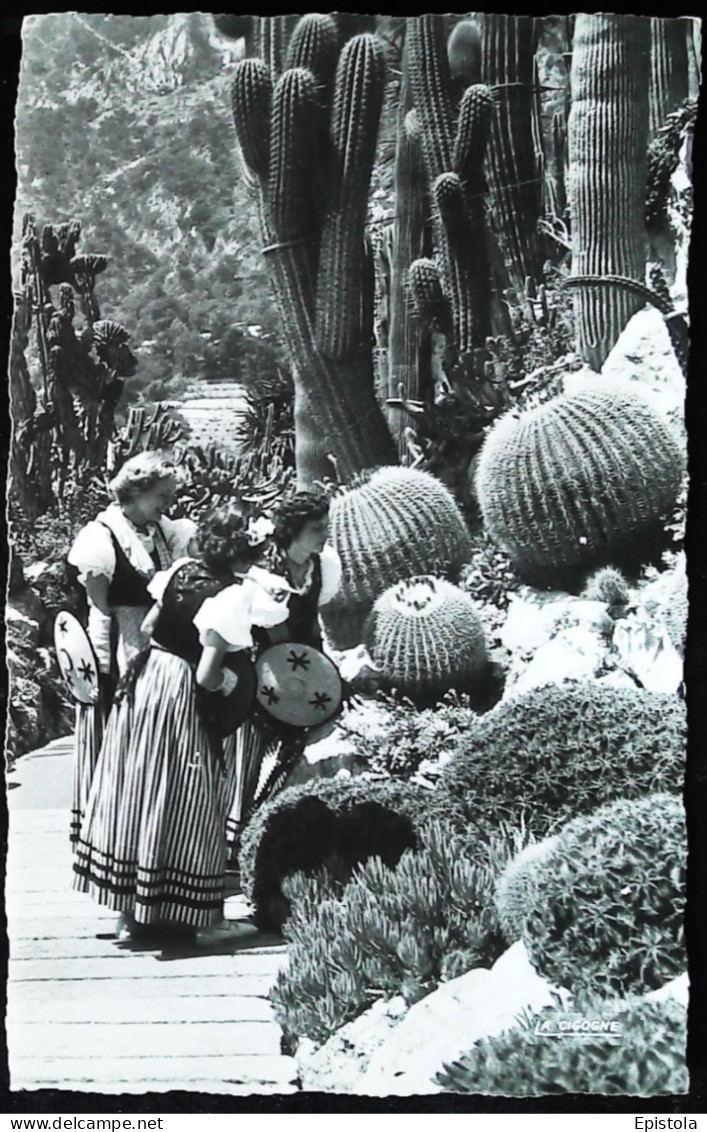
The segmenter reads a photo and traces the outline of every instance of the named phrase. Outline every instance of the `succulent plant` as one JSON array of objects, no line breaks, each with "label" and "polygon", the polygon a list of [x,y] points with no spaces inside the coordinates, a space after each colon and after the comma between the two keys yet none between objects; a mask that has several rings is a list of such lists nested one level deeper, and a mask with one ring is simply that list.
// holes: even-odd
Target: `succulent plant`
[{"label": "succulent plant", "polygon": [[333,498],[330,513],[330,537],[342,560],[343,580],[339,593],[323,612],[329,636],[337,647],[348,647],[362,641],[364,622],[379,595],[403,578],[431,573],[455,578],[471,552],[470,538],[462,516],[450,492],[434,477],[424,472],[400,467],[387,467],[376,470]]},{"label": "succulent plant", "polygon": [[641,994],[658,988],[685,970],[684,925],[686,845],[685,816],[681,798],[666,794],[653,794],[634,800],[620,800],[603,806],[593,814],[572,820],[561,832],[552,852],[538,863],[523,936],[531,961],[542,976],[574,993],[595,993],[607,997],[617,994]]},{"label": "succulent plant", "polygon": [[638,564],[678,498],[685,460],[677,438],[649,403],[627,387],[600,381],[584,385],[525,412],[511,411],[493,425],[480,455],[476,480],[479,503],[488,534],[509,555],[520,574],[538,583],[550,585],[579,571],[610,564]]},{"label": "succulent plant", "polygon": [[688,96],[688,64],[687,21],[675,18],[652,17],[650,21],[651,27],[651,46],[650,53],[651,71],[650,94],[650,128],[652,135],[663,125],[668,114],[675,110]]},{"label": "succulent plant", "polygon": [[510,944],[521,939],[528,911],[533,905],[535,889],[535,879],[538,874],[538,863],[547,860],[554,851],[559,841],[559,834],[526,845],[508,864],[499,878],[496,887],[495,901],[500,924],[505,937]]},{"label": "succulent plant", "polygon": [[[646,185],[646,155],[648,143],[648,100],[650,57],[650,20],[640,16],[612,14],[580,15],[576,17],[571,74],[572,103],[568,121],[569,187],[572,240],[572,275],[587,277],[612,275],[642,282],[645,274],[645,236],[643,213]],[[638,295],[623,286],[595,286],[590,281],[579,288],[574,303],[578,351],[583,360],[598,371],[632,315],[643,305]]]},{"label": "succulent plant", "polygon": [[484,675],[487,659],[483,626],[469,596],[447,581],[430,575],[425,575],[403,580],[387,590],[377,600],[365,632],[368,650],[386,685],[418,703],[439,699],[450,689],[467,690]]}]

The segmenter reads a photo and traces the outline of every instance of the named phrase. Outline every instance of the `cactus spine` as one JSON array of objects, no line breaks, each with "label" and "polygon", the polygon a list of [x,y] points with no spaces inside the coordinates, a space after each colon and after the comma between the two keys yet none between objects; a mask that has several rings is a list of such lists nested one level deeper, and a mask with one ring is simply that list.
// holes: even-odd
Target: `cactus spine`
[{"label": "cactus spine", "polygon": [[[643,283],[645,266],[643,213],[646,189],[646,155],[648,136],[648,87],[650,24],[646,18],[620,15],[577,15],[571,73],[571,107],[568,124],[569,179],[571,210],[573,275],[620,275]],[[578,354],[598,371],[630,318],[642,304],[627,288],[595,288],[590,285],[578,288],[575,304]]]},{"label": "cactus spine", "polygon": [[323,612],[332,643],[339,647],[350,647],[361,642],[364,622],[379,595],[403,578],[432,573],[454,578],[471,553],[470,539],[462,516],[450,492],[434,477],[424,472],[400,467],[382,469],[332,499],[329,535],[342,560],[343,580],[339,593]]},{"label": "cactus spine", "polygon": [[[448,327],[444,369],[455,393],[462,398],[474,397],[484,376],[485,344],[491,329],[489,268],[482,171],[492,107],[489,89],[476,83],[467,90],[457,108],[454,97],[455,87],[447,51],[445,22],[442,16],[428,15],[410,19],[409,36],[411,80],[423,151],[434,202],[439,281],[451,311],[444,321]],[[409,276],[413,300],[418,311],[426,309],[423,298],[415,292],[421,276],[413,263]]]},{"label": "cactus spine", "polygon": [[676,437],[651,406],[630,390],[599,381],[519,414],[514,411],[497,421],[485,442],[478,465],[476,485],[483,518],[491,538],[509,554],[519,572],[529,580],[549,583],[573,576],[571,572],[631,561],[646,549],[677,500],[684,467],[683,455]]},{"label": "cactus spine", "polygon": [[525,282],[528,277],[537,285],[542,283],[543,252],[538,231],[538,222],[542,214],[542,199],[539,164],[533,137],[534,94],[533,83],[538,21],[529,16],[485,14],[481,17],[482,35],[481,80],[494,91],[495,112],[490,123],[491,134],[486,155],[486,168],[489,182],[491,213],[511,284],[519,297],[525,293]]},{"label": "cactus spine", "polygon": [[[254,177],[263,247],[294,371],[297,476],[301,487],[332,475],[332,460],[339,480],[346,480],[365,467],[395,462],[395,449],[374,393],[373,378],[370,258],[364,241],[367,198],[381,109],[384,78],[384,48],[368,33],[351,38],[338,55],[341,34],[332,16],[310,14],[299,19],[287,48],[277,17],[262,21],[265,61],[244,60],[236,67],[233,88],[234,121],[243,156]],[[267,77],[274,84],[269,136],[260,126],[267,100]],[[335,69],[332,110],[327,86]],[[284,62],[286,69],[275,79],[275,67]],[[263,156],[268,147],[267,174]]]},{"label": "cactus spine", "polygon": [[486,652],[484,630],[469,596],[445,580],[429,575],[406,579],[385,591],[376,601],[366,632],[366,644],[387,688],[394,689],[419,703],[441,697],[450,689],[469,691],[486,670]]}]

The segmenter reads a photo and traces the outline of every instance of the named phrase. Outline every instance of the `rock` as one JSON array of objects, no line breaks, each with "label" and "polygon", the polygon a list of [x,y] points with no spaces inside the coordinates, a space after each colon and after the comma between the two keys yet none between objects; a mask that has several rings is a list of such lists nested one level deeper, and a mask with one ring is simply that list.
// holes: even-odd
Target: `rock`
[{"label": "rock", "polygon": [[[641,392],[662,415],[678,423],[684,416],[685,380],[674,352],[663,317],[654,307],[646,307],[638,312],[630,319],[605,362],[600,377],[594,376],[594,384],[602,379],[625,382],[635,391]],[[569,392],[586,378],[584,371],[565,376],[564,391]]]},{"label": "rock", "polygon": [[502,955],[491,970],[477,968],[445,984],[412,1007],[373,1055],[359,1085],[361,1095],[403,1095],[436,1093],[442,1091],[433,1078],[445,1065],[456,1060],[482,1038],[494,1036],[514,1026],[523,1011],[538,1011],[553,1004],[559,992],[537,974],[530,962],[522,942],[517,942]]},{"label": "rock", "polygon": [[379,1000],[365,1013],[341,1028],[322,1046],[318,1047],[306,1039],[299,1044],[296,1055],[298,1074],[302,1087],[306,1091],[314,1091],[356,1094],[359,1089],[362,1075],[367,1068],[372,1056],[403,1017],[407,1009],[403,997],[397,996],[389,1001]]},{"label": "rock", "polygon": [[659,988],[642,996],[642,1001],[649,1001],[662,1002],[670,998],[674,999],[687,1008],[689,1003],[689,977],[687,972],[684,972]]},{"label": "rock", "polygon": [[620,666],[635,676],[647,691],[676,694],[683,680],[683,666],[681,658],[671,641],[666,626],[660,617],[652,617],[642,606],[616,623],[612,642],[619,659]]},{"label": "rock", "polygon": [[537,651],[530,662],[512,667],[506,682],[504,698],[525,692],[548,683],[562,683],[568,680],[585,680],[594,678],[604,663],[607,653],[607,645],[597,634],[580,625],[564,630]]},{"label": "rock", "polygon": [[611,687],[636,689],[637,685],[635,680],[627,672],[617,669],[615,669],[596,678],[596,683],[606,685]]},{"label": "rock", "polygon": [[501,633],[501,643],[511,651],[532,652],[549,642],[563,628],[582,626],[603,633],[610,634],[613,624],[605,602],[562,594],[540,604],[532,600],[517,598],[511,599],[507,617]]},{"label": "rock", "polygon": [[320,739],[307,745],[304,750],[303,755],[298,761],[283,784],[288,787],[301,785],[312,780],[334,777],[342,771],[352,775],[360,773],[366,768],[366,760],[359,756],[347,735],[334,725],[330,733],[326,734]]}]

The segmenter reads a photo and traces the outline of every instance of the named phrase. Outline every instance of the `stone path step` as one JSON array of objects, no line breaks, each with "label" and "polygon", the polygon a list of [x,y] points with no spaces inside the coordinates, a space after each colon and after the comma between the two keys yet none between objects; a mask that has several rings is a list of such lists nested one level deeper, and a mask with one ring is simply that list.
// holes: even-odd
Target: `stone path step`
[{"label": "stone path step", "polygon": [[[281,1054],[281,1035],[268,994],[286,959],[286,948],[279,937],[256,935],[218,950],[122,943],[115,938],[116,914],[72,889],[72,856],[68,836],[73,740],[68,736],[19,760],[10,779],[6,903],[9,942],[6,1025],[11,1089],[57,1089],[125,1094],[178,1089],[235,1095],[294,1092],[298,1089],[294,1059]],[[226,902],[226,915],[238,919],[249,913],[242,896]]]}]

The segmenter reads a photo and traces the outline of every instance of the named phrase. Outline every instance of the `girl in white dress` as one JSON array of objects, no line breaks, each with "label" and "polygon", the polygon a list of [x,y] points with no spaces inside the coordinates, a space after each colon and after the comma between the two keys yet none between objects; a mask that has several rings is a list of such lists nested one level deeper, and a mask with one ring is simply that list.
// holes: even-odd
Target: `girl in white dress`
[{"label": "girl in white dress", "polygon": [[191,930],[200,945],[254,929],[223,920],[225,864],[226,776],[221,737],[212,724],[226,704],[218,698],[237,691],[238,679],[228,667],[230,654],[247,654],[253,644],[253,626],[272,627],[287,617],[287,605],[273,596],[279,581],[251,566],[262,551],[257,527],[239,506],[223,505],[202,520],[199,560],[187,559],[154,579],[150,587],[159,604],[148,655],[131,690],[118,704],[109,718],[74,861],[74,887],[122,914],[117,931],[122,939],[147,926]]},{"label": "girl in white dress", "polygon": [[80,531],[69,552],[68,561],[78,569],[78,580],[86,590],[89,611],[87,631],[97,656],[101,680],[94,705],[77,705],[71,832],[71,842],[76,844],[116,680],[123,674],[131,658],[145,646],[147,639],[139,628],[152,601],[146,586],[154,574],[182,556],[197,527],[190,519],[170,520],[164,513],[172,503],[176,485],[174,466],[156,452],[147,452],[127,460],[109,485],[116,500]]}]

